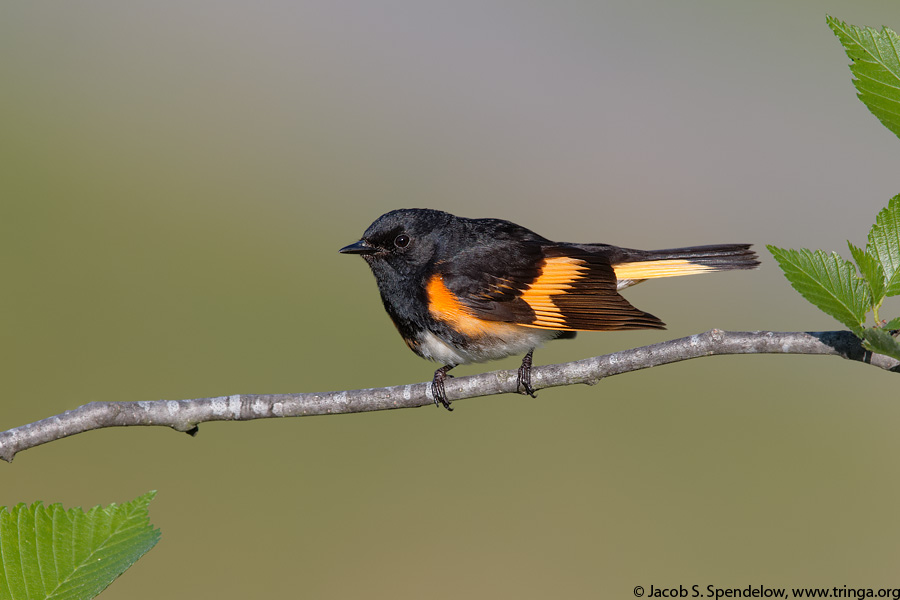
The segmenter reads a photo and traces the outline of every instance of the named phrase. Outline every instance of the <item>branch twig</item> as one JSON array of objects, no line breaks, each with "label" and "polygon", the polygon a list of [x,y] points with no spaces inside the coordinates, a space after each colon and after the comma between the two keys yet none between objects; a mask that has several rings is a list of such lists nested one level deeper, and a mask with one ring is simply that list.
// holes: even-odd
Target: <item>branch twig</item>
[{"label": "branch twig", "polygon": [[[430,382],[381,388],[318,393],[274,394],[248,394],[199,399],[126,402],[92,402],[58,415],[0,433],[0,459],[10,462],[18,452],[52,441],[95,429],[126,426],[165,426],[195,435],[199,423],[226,420],[240,421],[267,418],[349,413],[424,406],[432,403]],[[900,371],[900,361],[864,350],[858,338],[848,331],[814,332],[727,332],[715,329],[701,334],[569,363],[534,367],[531,384],[537,389],[581,383],[592,385],[604,377],[699,357],[715,355],[772,353],[782,354],[835,355],[896,372]],[[516,393],[516,371],[497,371],[446,380],[446,393],[453,400],[505,393]]]}]

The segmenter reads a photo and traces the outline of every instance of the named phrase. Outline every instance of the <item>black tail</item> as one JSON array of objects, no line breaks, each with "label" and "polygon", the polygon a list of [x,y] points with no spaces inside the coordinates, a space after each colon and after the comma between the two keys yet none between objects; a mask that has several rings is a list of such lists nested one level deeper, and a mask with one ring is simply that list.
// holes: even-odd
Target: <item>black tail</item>
[{"label": "black tail", "polygon": [[756,253],[750,249],[751,244],[723,244],[719,245],[698,246],[650,251],[629,250],[621,261],[612,265],[619,280],[641,280],[653,278],[688,275],[727,270],[755,269],[760,264]]}]

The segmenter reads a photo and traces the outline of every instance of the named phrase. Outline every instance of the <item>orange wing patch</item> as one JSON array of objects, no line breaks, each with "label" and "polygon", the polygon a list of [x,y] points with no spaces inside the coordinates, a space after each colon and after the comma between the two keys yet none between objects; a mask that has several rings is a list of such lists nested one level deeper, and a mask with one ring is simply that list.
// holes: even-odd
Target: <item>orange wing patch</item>
[{"label": "orange wing patch", "polygon": [[459,300],[447,287],[439,273],[431,277],[426,286],[429,311],[434,318],[450,325],[461,334],[475,338],[482,337],[486,335],[502,336],[515,330],[516,325],[497,321],[490,321],[478,318],[466,307]]},{"label": "orange wing patch", "polygon": [[714,267],[695,263],[682,259],[669,259],[652,261],[619,263],[612,266],[618,280],[637,280],[699,274],[705,272],[716,271]]},{"label": "orange wing patch", "polygon": [[553,301],[554,296],[563,294],[574,287],[572,283],[582,277],[581,273],[589,268],[584,261],[575,258],[560,256],[545,259],[539,276],[522,292],[521,299],[525,301],[535,313],[534,321],[526,325],[534,327],[565,329],[565,317],[560,309]]}]

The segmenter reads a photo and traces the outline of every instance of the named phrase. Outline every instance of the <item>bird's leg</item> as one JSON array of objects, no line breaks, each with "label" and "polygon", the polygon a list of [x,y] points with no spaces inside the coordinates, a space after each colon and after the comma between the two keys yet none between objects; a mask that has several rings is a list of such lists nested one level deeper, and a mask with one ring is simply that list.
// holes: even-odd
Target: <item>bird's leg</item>
[{"label": "bird's leg", "polygon": [[522,387],[522,394],[531,396],[532,398],[536,398],[535,391],[531,385],[532,357],[534,349],[531,349],[524,357],[517,373],[517,391]]},{"label": "bird's leg", "polygon": [[437,406],[443,405],[448,411],[452,411],[452,409],[446,395],[444,387],[444,382],[447,377],[452,377],[452,375],[448,375],[448,371],[452,369],[456,365],[445,365],[435,371],[432,383],[432,392],[434,404]]}]

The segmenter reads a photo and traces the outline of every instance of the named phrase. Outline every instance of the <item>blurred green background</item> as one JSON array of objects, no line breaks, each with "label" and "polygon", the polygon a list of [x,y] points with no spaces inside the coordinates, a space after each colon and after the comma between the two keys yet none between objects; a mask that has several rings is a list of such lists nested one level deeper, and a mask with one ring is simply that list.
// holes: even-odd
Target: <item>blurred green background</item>
[{"label": "blurred green background", "polygon": [[[764,257],[762,270],[646,283],[625,293],[634,304],[665,319],[670,331],[588,334],[538,350],[537,364],[578,359],[711,329],[821,330],[839,327],[792,291],[762,244],[846,250],[846,239],[862,244],[877,211],[899,190],[900,143],[856,100],[844,51],[825,24],[826,12],[855,24],[900,28],[897,1],[394,2],[96,2],[5,2],[0,9],[0,246],[2,250],[0,430],[30,422],[94,400],[180,399],[228,394],[337,390],[425,381],[435,367],[409,353],[380,306],[374,280],[362,260],[336,253],[381,213],[399,207],[433,207],[465,216],[509,218],[554,239],[654,248],[717,242],[754,242]],[[896,442],[898,376],[833,357],[746,356],[709,358],[608,379],[597,386],[547,389],[536,399],[512,396],[460,401],[452,415],[434,408],[345,416],[203,425],[196,439],[161,428],[104,429],[29,450],[0,468],[0,505],[41,500],[73,506],[124,501],[157,488],[150,519],[164,531],[161,543],[107,591],[103,598],[280,597],[341,598],[628,598],[634,586],[898,586],[900,462]],[[518,365],[509,361],[459,368],[461,374]]]}]

